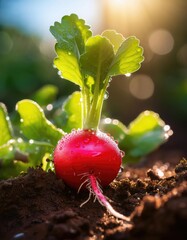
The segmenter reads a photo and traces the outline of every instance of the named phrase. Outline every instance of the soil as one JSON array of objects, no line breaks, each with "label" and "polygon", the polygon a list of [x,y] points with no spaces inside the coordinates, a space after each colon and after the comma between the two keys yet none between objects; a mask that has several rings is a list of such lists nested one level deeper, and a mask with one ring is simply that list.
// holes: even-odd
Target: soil
[{"label": "soil", "polygon": [[94,203],[94,197],[83,206],[79,207],[88,197],[88,192],[83,192],[77,193],[65,185],[62,180],[57,179],[53,171],[45,172],[39,167],[35,169],[30,168],[27,173],[21,175],[13,179],[5,180],[0,181],[0,239],[6,240],[13,239],[43,240],[70,239],[83,240],[88,239],[123,240],[121,239],[133,240],[137,239],[142,240],[160,240],[175,239],[180,240],[187,239],[187,160],[183,159],[181,160],[176,157],[175,152],[172,152],[168,159],[165,153],[160,153],[149,156],[147,160],[135,165],[125,167],[124,171],[107,188],[103,189],[104,194],[108,197],[111,204],[118,212],[131,217],[131,223],[127,223],[112,216],[96,201]]}]

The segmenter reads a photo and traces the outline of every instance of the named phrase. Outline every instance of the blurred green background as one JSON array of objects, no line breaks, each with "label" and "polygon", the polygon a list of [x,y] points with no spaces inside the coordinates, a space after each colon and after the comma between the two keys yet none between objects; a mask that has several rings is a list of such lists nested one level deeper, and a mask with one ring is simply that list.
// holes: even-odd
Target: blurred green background
[{"label": "blurred green background", "polygon": [[36,91],[47,84],[52,84],[58,86],[57,100],[64,98],[77,89],[74,85],[67,81],[63,81],[57,74],[57,70],[53,68],[54,48],[55,42],[49,31],[50,25],[53,25],[54,21],[59,21],[63,15],[75,13],[80,17],[86,20],[87,24],[91,25],[94,34],[99,34],[105,29],[114,29],[121,33],[126,37],[133,35],[140,39],[141,43],[145,51],[144,53],[145,59],[140,70],[130,76],[123,76],[114,78],[108,89],[109,97],[105,103],[105,110],[108,116],[121,120],[124,124],[128,124],[141,112],[148,109],[157,112],[166,123],[170,125],[174,132],[173,136],[165,146],[181,149],[187,151],[186,137],[187,129],[187,32],[186,24],[187,22],[187,0],[88,0],[65,1],[61,0],[0,0],[0,101],[6,104],[9,112],[13,111],[18,100],[25,98],[34,98],[36,95]]}]

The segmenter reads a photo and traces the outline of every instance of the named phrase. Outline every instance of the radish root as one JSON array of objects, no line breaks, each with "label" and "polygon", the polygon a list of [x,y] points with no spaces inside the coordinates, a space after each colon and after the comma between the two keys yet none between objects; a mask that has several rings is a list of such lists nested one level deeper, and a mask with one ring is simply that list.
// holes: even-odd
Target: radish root
[{"label": "radish root", "polygon": [[101,187],[100,187],[98,182],[96,178],[93,174],[89,174],[88,176],[87,174],[87,179],[82,183],[79,189],[80,192],[80,188],[86,183],[87,183],[86,186],[88,188],[89,192],[89,196],[87,200],[80,205],[80,207],[81,207],[89,201],[91,197],[91,195],[94,195],[101,205],[105,206],[109,213],[119,219],[121,219],[125,221],[130,222],[130,217],[127,217],[122,214],[121,214],[114,209],[103,194],[102,191]]}]

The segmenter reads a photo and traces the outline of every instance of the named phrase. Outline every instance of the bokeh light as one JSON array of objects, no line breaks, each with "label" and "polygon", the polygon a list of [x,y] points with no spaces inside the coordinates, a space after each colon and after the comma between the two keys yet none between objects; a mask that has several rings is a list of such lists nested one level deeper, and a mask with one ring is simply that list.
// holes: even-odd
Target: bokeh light
[{"label": "bokeh light", "polygon": [[167,54],[172,51],[174,44],[174,39],[170,32],[164,29],[159,29],[154,31],[153,31],[149,37],[149,46],[153,52],[159,55],[163,55]]},{"label": "bokeh light", "polygon": [[153,81],[148,75],[142,74],[136,74],[131,80],[129,84],[129,89],[132,95],[137,98],[140,99],[147,99],[151,97],[153,95],[154,91],[154,85]]}]

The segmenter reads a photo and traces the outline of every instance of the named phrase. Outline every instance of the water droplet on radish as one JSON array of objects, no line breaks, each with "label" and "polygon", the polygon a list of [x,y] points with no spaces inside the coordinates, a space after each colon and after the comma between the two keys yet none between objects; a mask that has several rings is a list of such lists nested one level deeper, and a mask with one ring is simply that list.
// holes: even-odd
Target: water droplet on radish
[{"label": "water droplet on radish", "polygon": [[101,152],[94,152],[96,153],[92,153],[91,157],[94,157],[102,155],[101,154]]},{"label": "water droplet on radish", "polygon": [[82,141],[86,144],[90,142],[90,138],[86,138]]},{"label": "water droplet on radish", "polygon": [[76,131],[77,131],[74,127],[71,131],[72,134],[76,133]]},{"label": "water droplet on radish", "polygon": [[120,151],[120,152],[122,159],[125,155],[125,152],[121,150]]},{"label": "water droplet on radish", "polygon": [[76,148],[79,148],[80,146],[79,142],[78,144],[77,142],[75,145]]},{"label": "water droplet on radish", "polygon": [[115,141],[115,142],[118,146],[118,141],[116,140]]},{"label": "water droplet on radish", "polygon": [[123,172],[124,168],[125,167],[121,166],[118,173],[119,174]]},{"label": "water droplet on radish", "polygon": [[100,145],[100,140],[98,138],[95,143],[95,145],[96,147],[99,143]]}]

